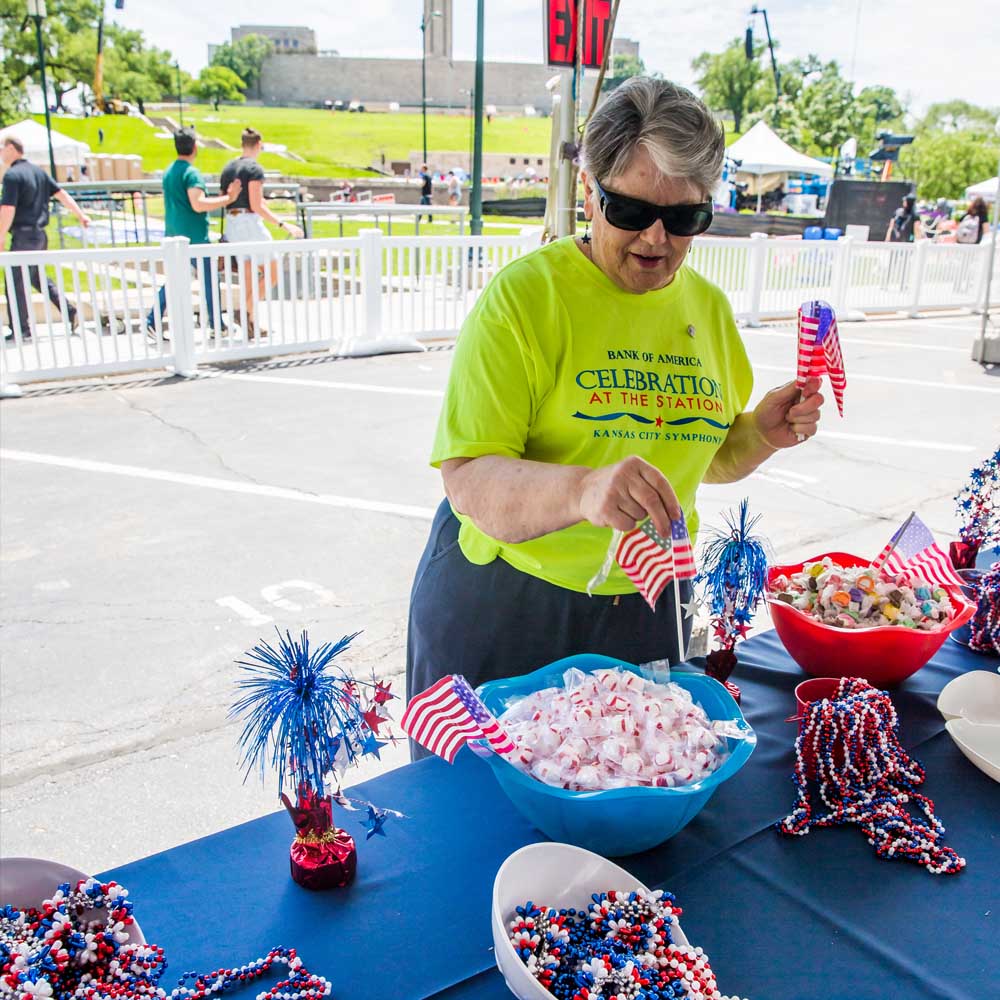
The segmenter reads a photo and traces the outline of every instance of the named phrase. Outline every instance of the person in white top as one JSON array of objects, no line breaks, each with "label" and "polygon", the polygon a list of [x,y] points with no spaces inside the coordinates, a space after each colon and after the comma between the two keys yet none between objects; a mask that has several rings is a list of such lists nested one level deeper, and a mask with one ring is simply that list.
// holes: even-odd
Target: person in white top
[{"label": "person in white top", "polygon": [[461,182],[452,169],[447,172],[447,188],[449,201],[449,205],[456,206],[460,204],[461,198]]}]

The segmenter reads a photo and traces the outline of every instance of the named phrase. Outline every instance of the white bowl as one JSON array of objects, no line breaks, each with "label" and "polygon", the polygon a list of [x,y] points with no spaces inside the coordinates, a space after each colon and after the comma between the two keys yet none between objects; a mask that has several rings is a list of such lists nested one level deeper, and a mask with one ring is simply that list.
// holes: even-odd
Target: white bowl
[{"label": "white bowl", "polygon": [[[88,875],[74,868],[52,861],[32,858],[13,857],[0,859],[0,906],[10,905],[20,909],[39,907],[44,900],[51,899],[60,884],[69,883],[73,887],[82,879],[88,879]],[[142,944],[147,943],[137,921],[130,928],[128,944]],[[84,913],[87,920],[93,916],[99,919],[102,911],[89,910]]]},{"label": "white bowl", "polygon": [[[585,908],[593,893],[611,890],[646,891],[647,887],[628,872],[599,855],[567,844],[546,842],[526,846],[510,855],[499,869],[494,884],[492,906],[492,923],[496,963],[510,990],[520,1000],[552,1000],[552,995],[533,978],[515,951],[508,936],[508,925],[515,915],[515,908],[529,901],[556,908],[570,907]],[[689,943],[676,921],[672,926],[672,938],[677,944]]]},{"label": "white bowl", "polygon": [[937,701],[937,708],[946,720],[961,718],[977,724],[1000,725],[1000,674],[984,670],[973,670],[955,678],[943,688]]},{"label": "white bowl", "polygon": [[995,781],[1000,782],[1000,725],[977,724],[961,717],[946,721],[946,729],[957,746],[967,759]]}]

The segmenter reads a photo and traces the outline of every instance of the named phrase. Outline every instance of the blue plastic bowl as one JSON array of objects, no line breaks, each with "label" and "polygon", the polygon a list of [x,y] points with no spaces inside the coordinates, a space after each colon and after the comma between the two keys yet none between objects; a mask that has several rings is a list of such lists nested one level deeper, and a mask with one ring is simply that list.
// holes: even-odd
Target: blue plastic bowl
[{"label": "blue plastic bowl", "polygon": [[[734,699],[719,682],[700,673],[672,672],[671,680],[687,690],[712,720],[735,720],[748,733],[745,739],[727,738],[730,756],[722,766],[700,782],[677,788],[635,787],[592,792],[571,791],[548,785],[522,772],[499,755],[492,754],[487,758],[502,789],[523,817],[554,841],[566,842],[606,856],[623,856],[647,850],[677,834],[704,807],[718,786],[738,772],[756,747],[756,736],[745,721]],[[586,673],[619,666],[640,674],[635,665],[596,654],[582,654],[562,659],[523,676],[487,682],[476,691],[491,712],[499,717],[514,700],[547,687],[563,687],[563,672],[574,667]]]}]

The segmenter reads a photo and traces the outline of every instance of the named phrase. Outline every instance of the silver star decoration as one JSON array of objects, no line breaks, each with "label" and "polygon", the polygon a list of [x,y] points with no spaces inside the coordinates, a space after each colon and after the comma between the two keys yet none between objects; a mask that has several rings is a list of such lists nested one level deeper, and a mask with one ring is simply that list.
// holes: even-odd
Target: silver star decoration
[{"label": "silver star decoration", "polygon": [[690,601],[680,605],[684,612],[685,618],[695,618],[705,603],[697,595],[693,595]]},{"label": "silver star decoration", "polygon": [[687,332],[689,336],[693,338],[695,336],[696,330],[695,326],[692,324],[687,325]]}]

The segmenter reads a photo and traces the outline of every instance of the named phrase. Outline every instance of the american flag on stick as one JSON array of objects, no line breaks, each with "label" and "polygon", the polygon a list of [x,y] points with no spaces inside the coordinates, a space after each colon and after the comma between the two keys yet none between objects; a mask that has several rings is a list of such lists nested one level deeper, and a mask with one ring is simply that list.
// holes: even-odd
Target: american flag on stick
[{"label": "american flag on stick", "polygon": [[903,523],[873,562],[872,567],[877,570],[884,568],[893,573],[908,572],[918,573],[930,582],[944,582],[961,587],[964,583],[955,570],[948,554],[937,545],[930,530],[914,512]]},{"label": "american flag on stick", "polygon": [[798,312],[797,367],[797,385],[802,389],[807,379],[828,374],[841,418],[843,414],[843,401],[846,379],[835,313],[829,304],[821,300],[813,300],[803,303]]},{"label": "american flag on stick", "polygon": [[670,538],[664,537],[657,532],[650,519],[622,537],[615,552],[616,561],[648,603],[651,608],[655,609],[656,602],[670,580],[693,578],[697,572],[692,548],[683,516],[678,520],[671,522]]},{"label": "american flag on stick", "polygon": [[404,732],[431,752],[452,763],[459,750],[469,741],[483,739],[499,754],[507,754],[515,748],[511,739],[461,675],[446,675],[425,691],[411,698],[400,723]]}]

